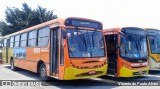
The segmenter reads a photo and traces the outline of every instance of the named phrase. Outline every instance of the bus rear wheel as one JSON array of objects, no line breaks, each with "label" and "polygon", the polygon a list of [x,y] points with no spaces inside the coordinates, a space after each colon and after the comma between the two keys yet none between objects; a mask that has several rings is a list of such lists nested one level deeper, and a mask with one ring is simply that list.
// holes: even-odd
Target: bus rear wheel
[{"label": "bus rear wheel", "polygon": [[41,79],[41,80],[46,81],[50,78],[47,76],[47,72],[46,67],[44,63],[43,62],[40,66],[39,71],[39,75]]},{"label": "bus rear wheel", "polygon": [[11,63],[11,70],[15,71],[16,69],[15,65],[14,64],[14,60],[12,58]]}]

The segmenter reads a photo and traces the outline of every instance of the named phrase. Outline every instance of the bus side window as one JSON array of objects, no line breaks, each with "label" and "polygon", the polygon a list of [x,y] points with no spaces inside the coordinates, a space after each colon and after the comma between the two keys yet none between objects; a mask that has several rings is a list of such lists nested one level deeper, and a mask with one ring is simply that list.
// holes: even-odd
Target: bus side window
[{"label": "bus side window", "polygon": [[35,31],[30,31],[28,34],[28,47],[31,47],[36,46],[37,34],[37,30],[33,30]]},{"label": "bus side window", "polygon": [[21,47],[26,47],[27,39],[27,33],[25,33],[21,34],[20,48]]},{"label": "bus side window", "polygon": [[10,37],[10,46],[8,47],[12,48],[13,46],[14,40],[14,36]]},{"label": "bus side window", "polygon": [[47,46],[48,45],[49,37],[49,33],[50,29],[49,31],[50,28],[48,27],[47,27],[40,29],[38,32],[38,46]]},{"label": "bus side window", "polygon": [[19,45],[20,35],[16,35],[15,38],[15,43],[14,47],[19,47]]}]

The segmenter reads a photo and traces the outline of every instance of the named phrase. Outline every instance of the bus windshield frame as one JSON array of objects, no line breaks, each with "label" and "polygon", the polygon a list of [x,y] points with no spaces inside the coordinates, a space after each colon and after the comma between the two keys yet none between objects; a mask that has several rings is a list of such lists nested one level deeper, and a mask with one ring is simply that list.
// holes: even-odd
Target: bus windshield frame
[{"label": "bus windshield frame", "polygon": [[148,54],[147,43],[146,32],[142,30],[126,29],[126,32],[124,29],[124,35],[121,35],[120,38],[120,56],[127,59],[146,59],[148,58]]},{"label": "bus windshield frame", "polygon": [[103,32],[95,30],[77,29],[79,28],[66,28],[67,36],[68,51],[70,59],[71,58],[91,58],[104,57],[106,56],[106,52],[104,44],[104,41]]}]

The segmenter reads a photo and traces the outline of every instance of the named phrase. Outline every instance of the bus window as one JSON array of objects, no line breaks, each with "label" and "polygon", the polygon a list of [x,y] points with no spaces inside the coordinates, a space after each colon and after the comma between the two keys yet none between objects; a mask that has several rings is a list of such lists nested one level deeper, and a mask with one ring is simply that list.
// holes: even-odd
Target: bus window
[{"label": "bus window", "polygon": [[39,30],[38,35],[38,46],[47,46],[49,37],[49,27],[45,27],[45,28]]},{"label": "bus window", "polygon": [[21,38],[20,47],[26,47],[27,37],[27,33],[23,33],[22,35],[21,33]]},{"label": "bus window", "polygon": [[14,36],[10,38],[10,48],[14,47],[13,46],[14,40]]},{"label": "bus window", "polygon": [[19,47],[19,43],[20,35],[16,35],[18,36],[15,36],[15,47]]},{"label": "bus window", "polygon": [[37,31],[36,30],[34,31],[29,32],[28,43],[28,45],[29,47],[36,46],[36,37]]}]

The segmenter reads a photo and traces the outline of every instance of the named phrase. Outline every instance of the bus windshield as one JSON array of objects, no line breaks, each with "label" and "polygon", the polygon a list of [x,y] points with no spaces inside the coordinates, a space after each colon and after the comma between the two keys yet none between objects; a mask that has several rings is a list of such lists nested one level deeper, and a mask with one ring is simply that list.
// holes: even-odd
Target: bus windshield
[{"label": "bus windshield", "polygon": [[149,37],[148,35],[150,44],[151,52],[155,54],[159,54],[160,52],[160,39],[159,35],[149,35]]},{"label": "bus windshield", "polygon": [[68,46],[69,52],[70,57],[82,58],[87,57],[100,57],[105,56],[104,43],[103,36],[102,32],[89,30],[75,29],[66,29],[67,33]]},{"label": "bus windshield", "polygon": [[139,59],[142,58],[147,58],[148,56],[147,44],[146,40],[146,36],[138,34],[129,33],[125,33],[127,34],[123,34],[126,36],[121,36],[121,41],[120,54],[122,57],[131,58]]}]

